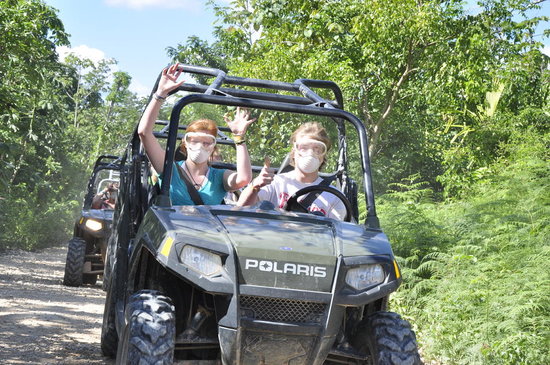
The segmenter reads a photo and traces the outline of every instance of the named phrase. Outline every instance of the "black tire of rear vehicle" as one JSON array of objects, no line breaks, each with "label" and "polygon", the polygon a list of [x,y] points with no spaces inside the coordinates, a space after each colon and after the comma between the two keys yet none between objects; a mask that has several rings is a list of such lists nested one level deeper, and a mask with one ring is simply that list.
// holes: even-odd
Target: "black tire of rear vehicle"
[{"label": "black tire of rear vehicle", "polygon": [[65,268],[63,283],[65,286],[78,287],[83,284],[83,271],[85,258],[86,248],[86,242],[79,238],[72,238],[68,244],[68,249]]},{"label": "black tire of rear vehicle", "polygon": [[375,312],[359,323],[354,335],[350,342],[358,350],[364,353],[370,353],[372,357],[372,365],[423,365],[419,355],[415,334],[407,321],[402,319],[397,313],[389,312]]},{"label": "black tire of rear vehicle", "polygon": [[[107,357],[113,358],[116,356],[118,344],[118,334],[116,328],[116,292],[115,292],[117,284],[110,282],[108,286],[113,290],[108,290],[106,295],[102,326],[101,339],[101,346],[102,354]],[[116,280],[116,275],[112,275],[109,280]]]},{"label": "black tire of rear vehicle", "polygon": [[154,290],[141,290],[131,296],[126,306],[125,313],[126,324],[117,355],[117,364],[160,364],[167,365],[173,363],[175,344],[175,314],[171,299]]}]

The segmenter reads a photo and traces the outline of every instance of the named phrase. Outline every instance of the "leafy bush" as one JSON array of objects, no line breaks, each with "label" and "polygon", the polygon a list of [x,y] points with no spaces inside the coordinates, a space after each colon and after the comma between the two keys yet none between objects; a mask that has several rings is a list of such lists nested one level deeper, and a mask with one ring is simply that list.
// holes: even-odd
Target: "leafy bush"
[{"label": "leafy bush", "polygon": [[[73,199],[51,200],[46,204],[40,204],[37,198],[37,192],[32,192],[28,195],[12,194],[22,197],[9,200],[0,200],[1,221],[0,230],[0,249],[12,249],[16,248],[28,250],[33,250],[57,245],[67,240],[72,233],[72,229],[76,215],[81,206],[81,202]],[[56,196],[64,196],[57,191]]]},{"label": "leafy bush", "polygon": [[386,230],[397,252],[404,257],[400,261],[404,271],[405,285],[393,298],[392,305],[409,317],[417,327],[417,334],[425,355],[446,364],[550,364],[550,302],[547,297],[550,290],[550,269],[547,264],[550,259],[550,181],[548,165],[550,135],[528,129],[511,135],[508,143],[502,146],[506,157],[489,167],[495,172],[477,181],[466,199],[459,202],[438,204],[418,201],[402,206],[391,203],[407,196],[418,195],[420,190],[388,194],[381,202],[380,214]]}]

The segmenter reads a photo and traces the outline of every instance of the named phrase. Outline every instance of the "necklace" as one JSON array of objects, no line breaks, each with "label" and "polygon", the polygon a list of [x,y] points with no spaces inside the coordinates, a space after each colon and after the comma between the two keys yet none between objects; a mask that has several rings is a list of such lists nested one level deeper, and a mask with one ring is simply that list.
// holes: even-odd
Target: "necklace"
[{"label": "necklace", "polygon": [[208,173],[208,168],[207,171],[203,177],[203,178],[200,184],[198,183],[197,183],[192,174],[188,169],[186,165],[184,163],[185,169],[193,182],[193,185],[196,190],[199,190],[204,182]]}]

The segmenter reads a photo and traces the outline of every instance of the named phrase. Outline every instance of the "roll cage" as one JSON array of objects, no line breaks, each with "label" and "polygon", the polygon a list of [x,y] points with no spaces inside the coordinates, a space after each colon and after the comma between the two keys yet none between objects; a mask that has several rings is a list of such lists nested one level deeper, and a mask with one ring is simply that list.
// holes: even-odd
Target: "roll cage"
[{"label": "roll cage", "polygon": [[98,185],[96,182],[97,177],[101,171],[105,170],[109,170],[117,173],[115,174],[110,171],[109,178],[110,180],[115,181],[115,176],[117,179],[122,167],[122,160],[119,156],[109,155],[100,155],[95,162],[94,167],[87,186],[87,190],[83,205],[84,209],[89,209],[91,206],[93,198],[96,193],[95,189]]},{"label": "roll cage", "polygon": [[[215,78],[210,85],[184,83],[169,95],[182,91],[190,93],[177,101],[172,109],[169,121],[157,121],[157,124],[163,125],[162,129],[154,133],[156,137],[166,139],[166,151],[163,170],[165,175],[153,204],[162,207],[171,207],[169,192],[173,166],[178,146],[177,142],[182,136],[181,132],[187,127],[180,124],[180,116],[183,109],[192,103],[201,103],[277,111],[328,117],[336,123],[338,132],[338,149],[337,174],[341,184],[341,189],[347,197],[357,197],[357,185],[347,174],[348,164],[345,126],[344,122],[349,122],[357,132],[360,152],[364,194],[367,210],[366,218],[364,224],[370,228],[379,229],[379,223],[376,213],[368,148],[368,139],[365,126],[356,116],[343,110],[343,99],[341,90],[335,82],[322,80],[299,79],[291,83],[233,76],[228,76],[223,70],[198,66],[180,64],[178,69],[185,73],[208,76]],[[231,131],[226,127],[219,127],[218,144],[234,145],[234,141],[226,134]],[[333,94],[335,100],[327,100],[318,95],[312,88],[330,90]],[[136,128],[131,147],[133,156],[137,147],[141,148]],[[216,167],[235,169],[235,164],[212,163]],[[149,102],[157,89],[162,73],[160,73],[149,97]],[[273,92],[267,92],[245,90],[241,87],[267,89]],[[263,166],[252,166],[253,172],[259,172]],[[355,218],[357,219],[357,204],[354,204]],[[280,94],[280,91],[296,95]],[[234,87],[224,87],[225,84]]]}]

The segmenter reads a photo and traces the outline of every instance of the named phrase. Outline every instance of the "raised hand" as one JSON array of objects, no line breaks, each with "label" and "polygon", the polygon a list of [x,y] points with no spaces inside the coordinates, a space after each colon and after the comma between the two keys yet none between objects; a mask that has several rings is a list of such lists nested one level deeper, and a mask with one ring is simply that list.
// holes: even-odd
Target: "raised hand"
[{"label": "raised hand", "polygon": [[162,97],[166,97],[170,92],[181,86],[184,82],[183,80],[178,82],[177,80],[179,77],[182,71],[181,69],[178,69],[179,63],[177,63],[163,69],[161,78],[159,82],[157,90],[157,94]]},{"label": "raised hand", "polygon": [[233,134],[243,136],[246,132],[249,125],[254,122],[258,118],[250,118],[250,110],[238,107],[237,108],[236,113],[233,121],[226,115],[224,115],[224,119]]},{"label": "raised hand", "polygon": [[270,158],[266,156],[264,160],[264,165],[258,176],[253,180],[252,185],[254,189],[263,187],[272,183],[274,177],[274,173],[273,169],[270,168]]}]

